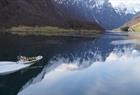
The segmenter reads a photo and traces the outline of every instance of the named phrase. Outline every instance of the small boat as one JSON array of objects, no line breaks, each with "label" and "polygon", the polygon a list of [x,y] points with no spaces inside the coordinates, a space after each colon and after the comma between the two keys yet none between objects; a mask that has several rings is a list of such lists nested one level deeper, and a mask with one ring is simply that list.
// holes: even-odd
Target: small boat
[{"label": "small boat", "polygon": [[1,61],[0,64],[0,76],[5,75],[7,75],[18,71],[29,67],[39,61],[44,57],[42,56],[38,56],[36,57],[32,57],[26,58],[28,57],[21,57],[25,59],[23,60],[24,59],[20,59],[16,62],[6,61]]},{"label": "small boat", "polygon": [[33,63],[31,64],[35,63],[43,58],[43,56],[31,57],[25,57],[21,56],[17,59],[20,61],[17,61],[17,64],[28,64]]}]

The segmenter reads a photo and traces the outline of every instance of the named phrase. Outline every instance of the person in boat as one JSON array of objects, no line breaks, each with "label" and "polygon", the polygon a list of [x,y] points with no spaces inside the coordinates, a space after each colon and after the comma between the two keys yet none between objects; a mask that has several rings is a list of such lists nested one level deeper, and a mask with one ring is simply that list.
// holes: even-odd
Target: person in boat
[{"label": "person in boat", "polygon": [[36,57],[28,57],[30,58],[23,56],[19,56],[16,58],[20,61],[29,61],[36,60]]},{"label": "person in boat", "polygon": [[32,57],[19,56],[17,56],[18,61],[16,62],[19,63],[25,63],[23,64],[33,63],[37,61],[42,59],[43,57],[42,56]]},{"label": "person in boat", "polygon": [[20,61],[24,61],[22,62],[28,61],[27,57],[23,56],[19,56],[16,58]]}]

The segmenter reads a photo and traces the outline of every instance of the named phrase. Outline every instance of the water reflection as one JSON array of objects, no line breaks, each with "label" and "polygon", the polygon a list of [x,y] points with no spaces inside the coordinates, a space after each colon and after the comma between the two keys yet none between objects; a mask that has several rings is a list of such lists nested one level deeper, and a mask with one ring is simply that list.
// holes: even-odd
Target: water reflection
[{"label": "water reflection", "polygon": [[[30,68],[26,70],[22,70],[11,75],[3,77],[0,77],[0,94],[9,95],[16,95],[18,91],[20,95],[78,95],[101,95],[103,94],[108,95],[117,94],[115,95],[121,94],[125,94],[129,92],[130,94],[134,93],[135,94],[139,93],[138,88],[140,87],[136,84],[139,82],[139,78],[137,74],[139,73],[138,66],[139,68],[138,60],[139,62],[139,51],[133,48],[134,45],[133,41],[127,42],[122,42],[126,40],[127,34],[107,32],[95,40],[93,39],[68,38],[56,37],[52,38],[40,37],[23,37],[23,38],[16,36],[11,35],[7,37],[7,36],[0,35],[1,40],[0,41],[1,46],[0,49],[0,60],[8,60],[10,59],[15,60],[16,56],[19,55],[31,56],[40,55],[44,56],[44,59],[37,65],[42,68],[35,68],[36,66]],[[121,40],[121,44],[113,44],[112,45],[113,41],[119,43]],[[34,68],[36,69],[30,69]]]},{"label": "water reflection", "polygon": [[[110,54],[104,62],[93,62],[91,66],[87,68],[83,69],[78,69],[78,68],[77,64],[73,63],[74,64],[67,64],[64,62],[56,67],[51,69],[51,71],[46,73],[41,81],[36,83],[31,84],[26,87],[22,90],[20,91],[18,95],[132,95],[132,94],[136,95],[140,94],[139,90],[140,86],[138,85],[140,82],[140,75],[139,77],[140,72],[139,67],[140,69],[140,63],[139,65],[140,57],[140,52],[138,51],[137,51],[137,55],[133,55],[133,53],[137,50],[132,49],[128,49],[126,48],[122,50],[126,51],[124,52],[118,52],[116,53],[115,51]],[[116,57],[114,60],[114,56]]]},{"label": "water reflection", "polygon": [[[42,71],[43,68],[46,69],[45,67],[48,66],[48,61],[53,58],[52,57],[61,55],[66,58],[70,58],[71,62],[75,57],[83,56],[84,52],[85,52],[89,49],[90,50],[92,49],[93,45],[94,38],[82,38],[64,37],[53,37],[35,36],[25,36],[20,37],[16,35],[13,35],[5,33],[1,33],[0,38],[0,60],[3,61],[16,61],[16,57],[19,55],[29,56],[33,56],[42,55],[44,58],[39,63],[32,67],[24,70],[22,70],[7,76],[1,76],[0,79],[0,95],[16,95],[23,86],[29,81],[31,83],[29,84],[38,82],[42,80],[46,72],[47,72],[51,69],[50,68]],[[89,56],[92,54],[86,54]],[[33,80],[34,77],[36,77],[37,78]]]},{"label": "water reflection", "polygon": [[[87,42],[83,44],[84,48],[80,48],[81,50],[79,54],[77,51],[73,51],[76,52],[71,54],[65,53],[63,53],[55,56],[49,61],[50,67],[45,67],[43,71],[41,71],[45,73],[39,75],[38,78],[34,78],[33,80],[38,80],[39,76],[43,78],[42,79],[36,82],[32,82],[30,81],[24,86],[18,94],[19,95],[133,95],[140,95],[140,90],[139,92],[140,86],[137,84],[140,84],[140,76],[139,78],[140,69],[139,71],[140,65],[139,63],[140,59],[140,52],[133,47],[136,43],[132,41],[129,41],[125,40],[127,35],[128,34],[124,34],[108,32],[94,41],[89,43]],[[84,52],[82,52],[82,49],[84,49]],[[117,43],[122,42],[119,44]],[[111,44],[114,43],[116,44]]]}]

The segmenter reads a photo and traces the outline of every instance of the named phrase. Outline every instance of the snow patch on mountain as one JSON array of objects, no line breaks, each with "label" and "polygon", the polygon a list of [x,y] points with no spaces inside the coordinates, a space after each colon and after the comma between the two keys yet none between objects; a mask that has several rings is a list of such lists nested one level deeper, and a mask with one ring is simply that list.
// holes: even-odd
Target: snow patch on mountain
[{"label": "snow patch on mountain", "polygon": [[105,3],[105,2],[111,4],[112,8],[114,8],[116,12],[120,13],[120,12],[124,11],[123,12],[127,14],[129,13],[134,14],[139,11],[140,11],[140,7],[139,4],[140,6],[140,1],[138,0],[53,0],[56,2],[60,4],[70,5],[68,4],[75,5],[81,5],[87,8],[88,8],[92,9],[96,7],[96,8],[101,9],[102,7]]},{"label": "snow patch on mountain", "polygon": [[140,1],[138,0],[109,0],[109,1],[115,9],[125,10],[124,9],[126,10],[126,13],[130,13],[135,14],[135,13],[140,11],[140,7],[139,4],[140,6]]}]

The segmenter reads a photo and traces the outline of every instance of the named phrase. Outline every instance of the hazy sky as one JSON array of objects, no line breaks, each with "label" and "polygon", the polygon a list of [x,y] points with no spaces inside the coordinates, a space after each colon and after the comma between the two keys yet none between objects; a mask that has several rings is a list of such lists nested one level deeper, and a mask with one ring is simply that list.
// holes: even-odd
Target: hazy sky
[{"label": "hazy sky", "polygon": [[120,6],[122,2],[125,6],[126,6],[131,9],[134,8],[136,12],[137,11],[140,11],[140,0],[109,0],[112,4],[114,7]]}]

